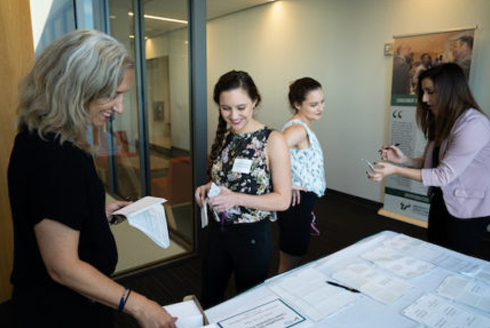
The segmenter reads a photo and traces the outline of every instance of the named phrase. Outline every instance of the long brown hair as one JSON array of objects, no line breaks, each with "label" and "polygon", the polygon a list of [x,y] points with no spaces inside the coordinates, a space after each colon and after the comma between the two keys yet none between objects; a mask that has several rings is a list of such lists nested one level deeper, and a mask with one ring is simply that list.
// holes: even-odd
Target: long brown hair
[{"label": "long brown hair", "polygon": [[[469,87],[462,69],[456,63],[447,63],[422,72],[419,77],[417,87],[418,93],[417,97],[418,101],[416,115],[417,123],[426,138],[430,141],[434,141],[439,145],[447,138],[456,120],[468,109],[473,108],[483,113],[473,96]],[[435,114],[429,110],[427,106],[422,100],[423,94],[422,85],[423,79],[429,79],[433,82],[437,96],[437,102],[435,110]]]},{"label": "long brown hair", "polygon": [[[256,107],[260,103],[261,97],[253,80],[247,72],[232,70],[221,76],[215,86],[213,94],[213,99],[218,106],[221,93],[225,91],[235,90],[233,89],[241,88],[246,91],[249,97],[254,101],[256,101]],[[227,125],[225,120],[219,114],[219,120],[214,141],[211,149],[211,153],[208,160],[208,167],[207,169],[208,179],[211,179],[211,170],[213,163],[217,158],[222,147],[227,130]]]}]

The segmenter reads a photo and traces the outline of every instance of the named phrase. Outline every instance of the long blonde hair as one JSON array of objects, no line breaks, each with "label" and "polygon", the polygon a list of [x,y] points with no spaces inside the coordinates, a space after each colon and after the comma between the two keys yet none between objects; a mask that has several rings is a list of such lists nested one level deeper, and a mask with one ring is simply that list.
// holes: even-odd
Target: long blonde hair
[{"label": "long blonde hair", "polygon": [[117,88],[121,82],[127,69],[133,68],[134,64],[124,46],[110,36],[96,30],[76,30],[66,34],[45,48],[37,59],[32,70],[19,84],[19,98],[17,129],[21,131],[26,129],[37,132],[41,138],[45,139],[48,134],[55,134],[62,143],[69,141],[88,152],[90,146],[87,140],[87,131],[90,121],[88,110],[88,103],[95,99],[115,96]]}]

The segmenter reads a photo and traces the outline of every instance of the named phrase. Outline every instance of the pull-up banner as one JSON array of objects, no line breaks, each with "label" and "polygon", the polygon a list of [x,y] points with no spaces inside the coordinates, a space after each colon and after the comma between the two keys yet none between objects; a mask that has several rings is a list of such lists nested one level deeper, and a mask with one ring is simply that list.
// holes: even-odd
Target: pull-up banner
[{"label": "pull-up banner", "polygon": [[[432,33],[420,35],[395,36],[390,116],[389,144],[398,146],[407,156],[418,157],[422,155],[425,149],[426,141],[416,122],[416,109],[417,101],[415,93],[419,74],[426,69],[448,62],[456,62],[461,66],[468,80],[471,60],[475,27],[474,28]],[[386,179],[385,190],[384,207],[380,210],[380,214],[407,221],[426,227],[430,204],[426,188],[419,182],[399,176],[391,176]]]}]

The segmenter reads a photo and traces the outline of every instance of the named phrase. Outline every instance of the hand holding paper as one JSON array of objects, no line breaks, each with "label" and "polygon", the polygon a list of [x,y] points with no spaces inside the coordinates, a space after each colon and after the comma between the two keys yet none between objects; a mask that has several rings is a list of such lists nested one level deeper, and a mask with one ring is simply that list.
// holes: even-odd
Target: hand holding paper
[{"label": "hand holding paper", "polygon": [[106,215],[110,224],[118,224],[122,222],[126,219],[124,216],[118,215],[113,215],[114,212],[118,210],[131,204],[133,202],[127,201],[116,201],[106,205],[106,206],[105,212],[106,210]]},{"label": "hand holding paper", "polygon": [[162,203],[166,202],[166,199],[149,196],[146,196],[135,202],[112,213],[109,219],[110,219],[114,216],[123,216],[127,218],[129,224],[137,228],[143,232],[158,245],[163,248],[167,248],[169,245],[169,239],[165,212]]},{"label": "hand holding paper", "polygon": [[202,228],[206,227],[208,223],[207,208],[207,200],[208,198],[212,198],[220,194],[221,190],[214,182],[212,182],[206,198],[202,207],[201,208],[201,226]]}]

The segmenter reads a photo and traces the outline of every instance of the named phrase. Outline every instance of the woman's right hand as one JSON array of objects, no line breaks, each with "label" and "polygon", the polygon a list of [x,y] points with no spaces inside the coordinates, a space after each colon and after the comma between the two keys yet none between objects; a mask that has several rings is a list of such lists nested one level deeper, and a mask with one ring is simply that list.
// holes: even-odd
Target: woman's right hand
[{"label": "woman's right hand", "polygon": [[403,164],[407,161],[407,157],[397,146],[391,145],[387,145],[389,146],[383,146],[380,151],[381,155],[381,159],[384,161],[387,161],[399,164]]},{"label": "woman's right hand", "polygon": [[129,296],[128,303],[134,295],[136,299],[137,298],[136,302],[141,302],[139,309],[132,313],[130,312],[136,319],[141,327],[146,328],[176,328],[175,323],[178,318],[170,315],[162,306],[155,302],[139,294],[136,293]]},{"label": "woman's right hand", "polygon": [[197,188],[196,189],[195,195],[195,199],[197,203],[200,207],[202,207],[209,191],[211,184],[211,182],[208,182],[207,184],[200,186]]},{"label": "woman's right hand", "polygon": [[300,191],[306,191],[306,189],[296,185],[292,184],[292,197],[291,206],[299,205],[300,203]]}]

